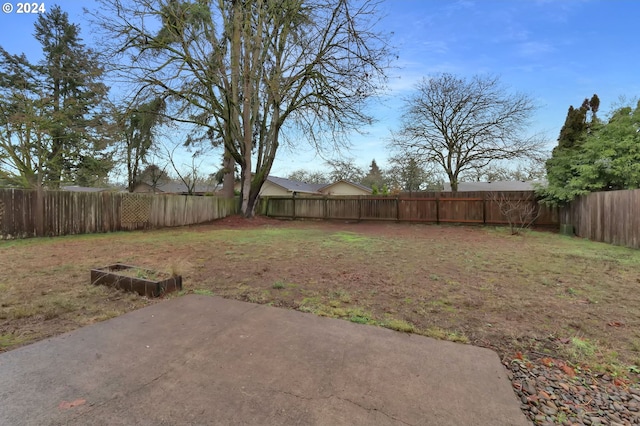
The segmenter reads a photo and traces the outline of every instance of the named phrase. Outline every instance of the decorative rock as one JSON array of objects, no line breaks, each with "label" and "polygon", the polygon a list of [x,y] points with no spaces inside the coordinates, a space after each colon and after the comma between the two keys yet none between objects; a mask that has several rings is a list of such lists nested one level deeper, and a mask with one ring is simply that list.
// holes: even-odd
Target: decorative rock
[{"label": "decorative rock", "polygon": [[526,380],[523,385],[523,390],[527,392],[530,395],[535,395],[536,393],[536,389],[533,381],[529,380]]},{"label": "decorative rock", "polygon": [[552,416],[556,414],[557,412],[557,408],[549,406],[550,405],[545,405],[541,407],[542,412],[546,414],[547,415]]},{"label": "decorative rock", "polygon": [[521,408],[529,419],[537,426],[556,424],[598,426],[627,426],[640,425],[640,391],[637,387],[637,383],[632,380],[630,388],[625,386],[606,375],[600,376],[592,374],[587,371],[581,371],[575,376],[569,376],[554,364],[548,365],[530,359],[527,363],[522,362],[504,363],[509,370],[514,390],[521,403]]},{"label": "decorative rock", "polygon": [[540,414],[534,417],[534,420],[537,422],[542,422],[546,421],[546,417],[544,415]]}]

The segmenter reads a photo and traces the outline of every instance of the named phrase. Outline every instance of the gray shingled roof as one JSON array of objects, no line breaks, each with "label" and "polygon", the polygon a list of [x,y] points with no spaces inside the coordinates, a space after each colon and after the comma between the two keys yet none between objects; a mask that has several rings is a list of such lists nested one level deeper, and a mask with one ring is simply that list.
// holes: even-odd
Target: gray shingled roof
[{"label": "gray shingled roof", "polygon": [[63,186],[60,188],[64,191],[73,192],[99,192],[108,191],[111,189],[107,188],[86,187],[74,185],[70,185],[68,186]]},{"label": "gray shingled roof", "polygon": [[[156,185],[156,190],[166,193],[177,193],[182,194],[188,192],[187,186],[182,182],[169,182]],[[213,193],[217,189],[215,185],[209,184],[196,184],[193,191],[195,193]]]},{"label": "gray shingled roof", "polygon": [[315,184],[296,181],[284,178],[277,177],[273,176],[269,176],[266,180],[285,189],[292,192],[314,193],[318,193],[319,189],[324,187],[329,184]]},{"label": "gray shingled roof", "polygon": [[[545,181],[496,181],[492,182],[460,182],[458,185],[458,191],[461,192],[484,191],[531,191],[536,189],[536,185],[540,184],[544,185]],[[451,191],[451,186],[448,182],[444,184],[443,191],[447,192]]]}]

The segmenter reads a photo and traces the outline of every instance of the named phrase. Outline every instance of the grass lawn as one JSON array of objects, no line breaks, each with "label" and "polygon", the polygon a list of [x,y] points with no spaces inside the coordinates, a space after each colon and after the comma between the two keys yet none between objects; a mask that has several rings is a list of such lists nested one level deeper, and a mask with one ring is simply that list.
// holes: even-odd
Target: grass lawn
[{"label": "grass lawn", "polygon": [[640,367],[640,251],[543,232],[530,232],[523,236],[513,236],[504,228],[420,225],[388,223],[284,222],[261,218],[251,221],[228,218],[209,225],[141,232],[89,235],[0,242],[0,352],[157,302],[89,284],[89,269],[119,262],[167,272],[176,270],[183,275],[184,292],[212,295],[287,308],[449,340],[493,348],[506,359],[519,352],[562,358],[578,365],[621,373]]}]

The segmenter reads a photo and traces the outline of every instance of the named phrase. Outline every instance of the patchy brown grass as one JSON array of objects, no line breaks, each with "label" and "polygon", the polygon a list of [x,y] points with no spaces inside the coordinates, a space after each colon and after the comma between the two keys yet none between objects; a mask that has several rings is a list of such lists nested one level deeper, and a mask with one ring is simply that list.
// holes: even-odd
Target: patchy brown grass
[{"label": "patchy brown grass", "polygon": [[185,292],[195,292],[272,305],[454,341],[467,342],[495,349],[506,358],[517,351],[542,356],[552,356],[620,372],[633,365],[640,366],[640,251],[541,232],[529,232],[522,236],[511,236],[507,229],[493,228],[372,223],[281,222],[264,219],[250,221],[229,218],[210,225],[178,229],[0,242],[0,350],[6,350],[156,302],[89,284],[89,269],[119,262],[183,275]]}]

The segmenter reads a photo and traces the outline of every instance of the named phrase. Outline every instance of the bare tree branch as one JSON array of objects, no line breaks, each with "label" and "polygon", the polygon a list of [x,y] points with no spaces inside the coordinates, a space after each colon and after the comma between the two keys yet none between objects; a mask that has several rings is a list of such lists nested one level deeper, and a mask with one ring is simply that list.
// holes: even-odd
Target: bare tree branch
[{"label": "bare tree branch", "polygon": [[389,54],[386,42],[375,30],[377,0],[259,0],[248,2],[235,0],[99,0],[105,11],[93,14],[108,36],[114,63],[125,63],[121,73],[123,78],[136,82],[142,90],[172,101],[176,106],[171,118],[193,125],[213,142],[225,145],[225,157],[241,166],[242,210],[246,216],[252,215],[258,193],[270,171],[283,135],[301,136],[319,150],[328,145],[339,144],[350,131],[359,129],[372,121],[365,108],[367,100],[381,90],[386,82],[385,71]]},{"label": "bare tree branch", "polygon": [[528,96],[519,93],[509,94],[501,85],[497,77],[485,76],[476,76],[469,80],[462,79],[449,74],[444,74],[438,77],[423,80],[417,85],[415,94],[405,100],[405,110],[400,131],[393,136],[391,144],[394,149],[418,157],[425,163],[437,164],[448,176],[453,191],[457,190],[458,182],[462,173],[483,168],[495,161],[541,157],[544,144],[539,136],[524,136],[528,121],[536,106]]},{"label": "bare tree branch", "polygon": [[525,229],[527,229],[537,220],[541,213],[540,206],[533,192],[526,195],[517,195],[517,199],[503,192],[490,192],[488,198],[497,204],[501,213],[505,218],[509,224],[512,235],[518,235]]}]

